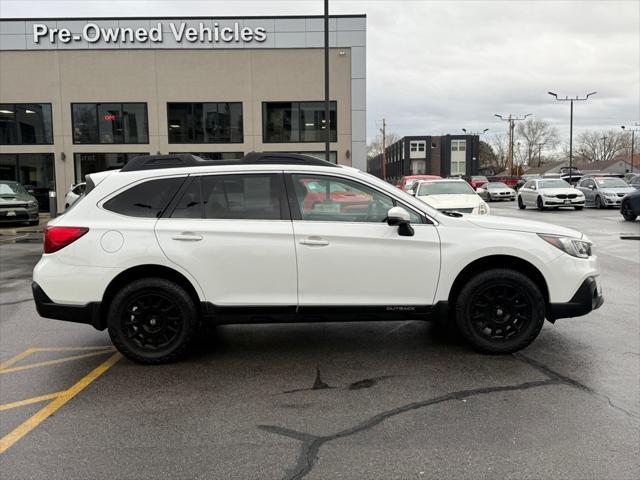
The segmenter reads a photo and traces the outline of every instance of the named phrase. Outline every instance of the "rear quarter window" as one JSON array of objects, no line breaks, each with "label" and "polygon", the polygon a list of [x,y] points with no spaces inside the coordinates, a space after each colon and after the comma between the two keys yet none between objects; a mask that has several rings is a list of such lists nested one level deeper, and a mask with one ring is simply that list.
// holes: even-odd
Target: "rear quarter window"
[{"label": "rear quarter window", "polygon": [[138,184],[126,190],[104,203],[103,207],[108,210],[126,216],[148,218],[158,218],[175,195],[187,177],[174,177],[161,179],[151,180]]}]

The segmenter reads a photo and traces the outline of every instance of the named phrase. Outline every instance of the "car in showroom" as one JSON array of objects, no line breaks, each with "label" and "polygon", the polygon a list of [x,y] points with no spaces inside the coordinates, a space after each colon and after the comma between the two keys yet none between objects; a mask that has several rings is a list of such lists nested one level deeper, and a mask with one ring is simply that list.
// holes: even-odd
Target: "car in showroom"
[{"label": "car in showroom", "polygon": [[410,175],[408,176],[404,176],[400,178],[396,184],[396,188],[397,187],[406,192],[410,190],[414,183],[421,180],[431,180],[440,179],[443,177],[436,175]]},{"label": "car in showroom", "polygon": [[[71,209],[49,222],[44,234],[44,253],[34,269],[32,287],[37,312],[43,317],[90,324],[98,330],[107,329],[116,348],[131,360],[148,364],[171,362],[184,355],[203,326],[238,323],[444,319],[457,327],[469,344],[483,353],[507,354],[524,348],[537,337],[545,321],[584,315],[603,304],[599,265],[590,240],[578,231],[546,223],[437,210],[369,173],[299,154],[251,153],[239,160],[209,161],[188,154],[141,156],[131,160],[120,170],[88,174],[85,194]],[[305,203],[310,182],[325,186],[325,192],[336,182],[369,197],[367,208],[345,209],[329,195],[321,202]]]},{"label": "car in showroom", "polygon": [[625,195],[634,191],[634,187],[630,186],[621,178],[610,176],[584,176],[577,186],[577,189],[583,193],[585,197],[586,205],[597,208],[620,207],[622,199]]},{"label": "car in showroom", "polygon": [[636,190],[628,194],[623,197],[621,204],[620,212],[624,219],[631,222],[635,221],[638,216],[640,216],[640,190]]},{"label": "car in showroom", "polygon": [[0,180],[0,223],[6,224],[9,223],[15,224],[20,223],[25,223],[29,225],[39,225],[39,205],[37,199],[25,189],[23,185],[15,181],[5,180]]},{"label": "car in showroom", "polygon": [[440,211],[452,211],[480,215],[486,215],[490,213],[489,207],[485,202],[471,187],[466,180],[458,179],[443,179],[417,182],[409,193],[434,208]]},{"label": "car in showroom", "polygon": [[528,206],[537,208],[541,210],[549,208],[571,207],[576,210],[582,210],[585,205],[585,196],[581,191],[573,187],[567,182],[561,179],[550,179],[539,178],[530,180],[523,185],[518,192],[517,197],[518,207],[523,210]]},{"label": "car in showroom", "polygon": [[73,184],[65,196],[65,209],[70,208],[78,199],[84,193],[86,186],[86,182],[80,182],[76,184]]},{"label": "car in showroom", "polygon": [[477,194],[485,201],[499,201],[506,200],[515,201],[516,191],[512,188],[501,182],[488,182],[476,190]]}]

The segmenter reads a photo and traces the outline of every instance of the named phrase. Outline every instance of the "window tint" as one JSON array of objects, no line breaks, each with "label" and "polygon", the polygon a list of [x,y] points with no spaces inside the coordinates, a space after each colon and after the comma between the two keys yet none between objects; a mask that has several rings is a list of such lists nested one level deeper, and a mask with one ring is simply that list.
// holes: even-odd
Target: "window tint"
[{"label": "window tint", "polygon": [[121,193],[104,204],[104,208],[113,212],[128,216],[150,218],[157,218],[166,207],[186,178],[184,177],[162,179],[152,180],[136,185]]},{"label": "window tint", "polygon": [[0,104],[0,144],[5,145],[53,144],[52,119],[52,112],[50,104]]},{"label": "window tint", "polygon": [[194,180],[182,197],[173,213],[171,218],[199,218],[203,217],[209,219],[245,219],[278,220],[282,219],[286,207],[282,201],[282,176],[277,174],[250,174],[248,175],[218,175],[204,176]]},{"label": "window tint", "polygon": [[74,144],[131,144],[148,143],[148,116],[146,103],[73,103],[72,107],[73,139]]},{"label": "window tint", "polygon": [[[320,102],[264,102],[262,111],[263,121],[263,143],[290,143],[313,142],[323,142],[325,138],[326,125],[324,103]],[[336,101],[331,101],[329,117],[331,142],[337,142],[337,119],[336,115],[337,107]]]},{"label": "window tint", "polygon": [[241,102],[212,102],[210,103],[167,103],[167,110],[169,143],[243,143],[243,114]]},{"label": "window tint", "polygon": [[[302,220],[313,221],[376,222],[382,222],[386,220],[388,210],[394,206],[393,199],[375,190],[358,183],[336,177],[305,175],[292,175],[294,191]],[[421,220],[416,220],[419,224]]]}]

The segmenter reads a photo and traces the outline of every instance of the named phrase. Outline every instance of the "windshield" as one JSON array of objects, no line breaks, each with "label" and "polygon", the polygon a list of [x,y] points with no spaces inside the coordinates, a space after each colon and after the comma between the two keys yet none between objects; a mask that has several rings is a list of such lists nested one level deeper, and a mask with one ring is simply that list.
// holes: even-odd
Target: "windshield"
[{"label": "windshield", "polygon": [[597,178],[596,181],[599,187],[607,188],[624,187],[629,187],[623,179],[617,178]]},{"label": "windshield", "polygon": [[509,188],[507,185],[501,182],[490,182],[487,186],[488,189],[496,189]]},{"label": "windshield", "polygon": [[444,182],[422,183],[419,187],[417,196],[452,194],[475,194],[472,188],[465,182],[456,181],[458,182]]},{"label": "windshield", "polygon": [[487,182],[488,181],[487,177],[483,176],[473,176],[470,178],[474,181],[483,181]]},{"label": "windshield", "polygon": [[24,188],[21,184],[15,183],[0,183],[0,195],[7,195],[28,194]]},{"label": "windshield", "polygon": [[542,189],[545,188],[571,188],[570,184],[567,182],[563,180],[559,179],[555,179],[551,180],[547,180],[539,181],[538,183],[538,187]]}]

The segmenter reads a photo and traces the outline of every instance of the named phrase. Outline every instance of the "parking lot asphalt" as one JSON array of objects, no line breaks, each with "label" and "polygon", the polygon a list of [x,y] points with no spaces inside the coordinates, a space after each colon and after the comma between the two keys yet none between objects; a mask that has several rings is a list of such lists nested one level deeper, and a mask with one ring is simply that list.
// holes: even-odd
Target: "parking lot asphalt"
[{"label": "parking lot asphalt", "polygon": [[31,272],[42,251],[37,234],[12,242],[8,235],[0,238],[0,452],[1,479],[296,479],[392,479],[492,478],[640,479],[640,241],[620,239],[620,234],[640,234],[640,222],[624,222],[616,210],[518,211],[515,202],[491,203],[492,214],[547,221],[584,231],[594,242],[594,252],[600,257],[605,306],[585,317],[545,325],[539,338],[523,352],[507,356],[480,355],[428,323],[402,322],[223,326],[210,338],[201,339],[193,354],[180,363],[156,367],[138,366],[114,353],[108,335],[87,326],[42,319],[37,315],[30,293]]}]

